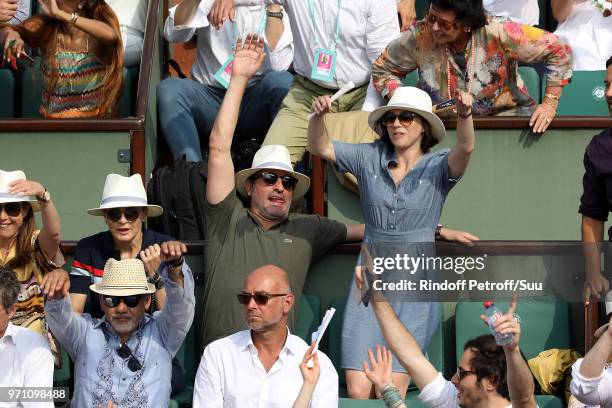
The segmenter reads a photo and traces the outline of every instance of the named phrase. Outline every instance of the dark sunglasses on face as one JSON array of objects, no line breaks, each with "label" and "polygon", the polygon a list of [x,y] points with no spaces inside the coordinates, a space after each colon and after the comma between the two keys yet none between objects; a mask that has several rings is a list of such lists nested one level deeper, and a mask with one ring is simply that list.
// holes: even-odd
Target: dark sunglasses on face
[{"label": "dark sunglasses on face", "polygon": [[116,350],[119,356],[124,360],[129,358],[128,363],[128,367],[133,373],[142,369],[142,365],[138,360],[133,354],[130,348],[126,344],[122,344],[121,347]]},{"label": "dark sunglasses on face", "polygon": [[240,304],[244,305],[248,305],[252,297],[256,304],[261,306],[262,305],[266,305],[269,299],[276,297],[285,296],[289,294],[272,294],[257,292],[253,294],[243,292],[238,294],[237,293],[237,298]]},{"label": "dark sunglasses on face", "polygon": [[428,23],[432,26],[437,22],[439,27],[444,31],[449,31],[456,26],[456,21],[450,22],[443,20],[438,19],[438,18],[430,13],[427,13],[426,17],[425,18]]},{"label": "dark sunglasses on face", "polygon": [[459,381],[460,381],[467,376],[473,374],[473,375],[477,375],[477,373],[473,371],[467,370],[462,369],[464,368],[458,367],[457,368],[456,375]]},{"label": "dark sunglasses on face", "polygon": [[116,296],[104,295],[104,301],[106,305],[111,308],[117,307],[121,301],[129,308],[135,308],[139,303],[143,295]]},{"label": "dark sunglasses on face", "polygon": [[125,217],[128,222],[133,222],[137,220],[140,214],[140,209],[136,207],[129,207],[125,208],[114,208],[108,209],[104,211],[106,217],[113,222],[117,222],[121,219],[122,215]]},{"label": "dark sunglasses on face", "polygon": [[282,183],[283,187],[288,190],[293,190],[298,182],[297,178],[292,176],[286,175],[281,176],[271,172],[264,171],[253,176],[252,179],[254,180],[261,177],[265,184],[271,186],[275,185],[278,179],[280,178]]},{"label": "dark sunglasses on face", "polygon": [[404,111],[397,115],[391,112],[385,113],[382,118],[382,124],[385,126],[393,126],[396,120],[399,119],[399,121],[402,126],[406,126],[412,123],[417,115],[418,114],[408,111]]},{"label": "dark sunglasses on face", "polygon": [[4,203],[0,204],[0,212],[4,211],[8,216],[13,217],[18,217],[22,210],[22,206],[20,202],[11,202],[9,203]]}]

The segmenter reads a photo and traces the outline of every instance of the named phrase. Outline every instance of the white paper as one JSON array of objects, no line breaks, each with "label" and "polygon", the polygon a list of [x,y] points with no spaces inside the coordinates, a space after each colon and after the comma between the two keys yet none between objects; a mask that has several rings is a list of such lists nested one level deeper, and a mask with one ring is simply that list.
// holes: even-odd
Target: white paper
[{"label": "white paper", "polygon": [[[319,347],[319,343],[325,332],[336,310],[336,309],[332,307],[326,311],[321,323],[316,332],[313,332],[311,336],[311,341],[315,341],[315,346],[312,352],[312,354],[316,353]],[[312,358],[308,360],[307,367],[311,369],[314,365]]]},{"label": "white paper", "polygon": [[[354,88],[355,88],[355,84],[351,81],[348,82],[348,83],[344,85],[330,98],[332,103],[345,94]],[[311,112],[308,117],[308,121],[309,120],[316,114],[313,112]]]}]

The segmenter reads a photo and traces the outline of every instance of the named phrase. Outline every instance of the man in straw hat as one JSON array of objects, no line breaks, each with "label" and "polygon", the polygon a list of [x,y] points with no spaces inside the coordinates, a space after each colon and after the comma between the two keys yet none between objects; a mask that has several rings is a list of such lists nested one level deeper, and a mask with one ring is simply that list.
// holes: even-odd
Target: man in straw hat
[{"label": "man in straw hat", "polygon": [[151,296],[155,291],[155,286],[147,281],[143,262],[137,259],[114,260],[109,258],[104,268],[104,273],[101,281],[91,285],[90,289],[98,295],[105,316],[96,320],[86,313],[81,316],[72,311],[70,298],[60,293],[48,299],[45,305],[49,326],[75,363],[75,381],[73,407],[91,407],[111,401],[122,407],[167,407],[171,388],[171,361],[184,339],[192,323],[195,305],[193,277],[189,269],[169,268],[168,275],[163,277],[167,297],[164,309],[151,315],[145,313],[151,302]]},{"label": "man in straw hat", "polygon": [[[212,341],[229,335],[245,328],[241,306],[236,302],[227,304],[227,298],[239,292],[248,273],[263,265],[274,264],[286,271],[297,302],[301,294],[310,263],[344,240],[360,240],[363,236],[363,225],[346,225],[315,215],[289,214],[291,202],[300,198],[307,192],[310,182],[308,177],[293,170],[288,151],[284,146],[272,145],[263,147],[255,154],[252,167],[239,172],[234,179],[234,168],[231,160],[230,149],[242,98],[250,77],[257,72],[264,60],[263,40],[254,35],[249,35],[243,46],[239,40],[237,45],[230,84],[211,134],[209,143],[208,180],[206,189],[207,243],[204,259],[206,279],[204,304],[203,343],[204,347]],[[236,190],[250,199],[248,209],[243,207],[236,195]]]}]

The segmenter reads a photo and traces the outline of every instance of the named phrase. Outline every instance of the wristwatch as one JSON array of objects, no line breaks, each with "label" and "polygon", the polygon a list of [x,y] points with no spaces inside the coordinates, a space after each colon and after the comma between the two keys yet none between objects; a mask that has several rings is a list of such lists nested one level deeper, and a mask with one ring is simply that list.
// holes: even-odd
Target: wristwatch
[{"label": "wristwatch", "polygon": [[266,10],[267,12],[267,16],[270,17],[282,19],[283,17],[283,10],[281,7],[280,11],[276,12],[271,12],[273,11]]},{"label": "wristwatch", "polygon": [[43,186],[44,192],[42,195],[43,196],[36,196],[37,200],[47,202],[49,202],[51,198],[50,192],[44,187]]},{"label": "wristwatch", "polygon": [[441,237],[441,230],[444,226],[442,224],[438,224],[435,230],[435,237]]},{"label": "wristwatch", "polygon": [[182,266],[182,265],[184,261],[184,256],[182,256],[178,259],[173,261],[169,261],[168,264],[170,267],[175,268]]},{"label": "wristwatch", "polygon": [[147,278],[147,281],[155,286],[156,290],[158,290],[164,287],[164,285],[163,280],[162,280],[160,275],[156,272],[154,275]]}]

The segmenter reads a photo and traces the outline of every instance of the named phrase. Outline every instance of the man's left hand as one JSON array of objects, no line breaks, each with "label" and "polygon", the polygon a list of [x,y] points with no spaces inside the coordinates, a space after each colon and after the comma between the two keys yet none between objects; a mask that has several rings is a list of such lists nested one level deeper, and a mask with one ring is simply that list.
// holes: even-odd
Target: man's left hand
[{"label": "man's left hand", "polygon": [[60,299],[68,295],[69,290],[70,286],[70,282],[68,273],[62,269],[56,269],[44,275],[41,285],[40,285],[43,292],[48,298],[55,299]]}]

